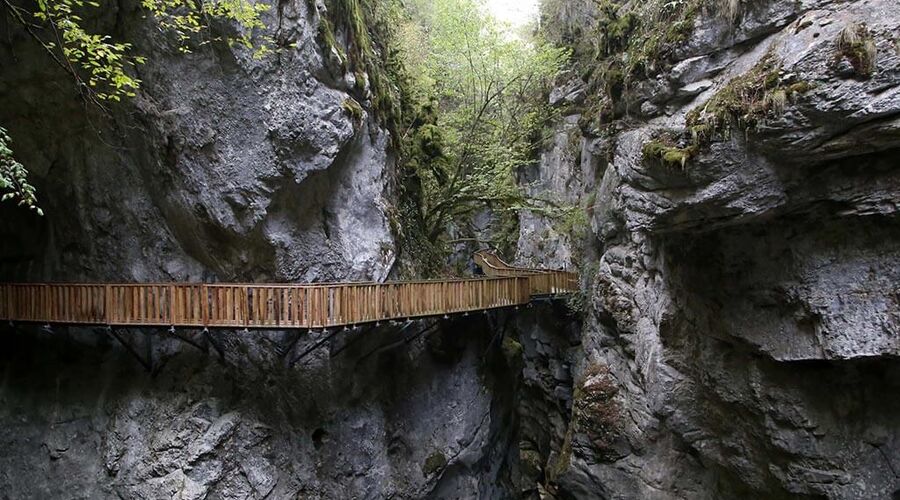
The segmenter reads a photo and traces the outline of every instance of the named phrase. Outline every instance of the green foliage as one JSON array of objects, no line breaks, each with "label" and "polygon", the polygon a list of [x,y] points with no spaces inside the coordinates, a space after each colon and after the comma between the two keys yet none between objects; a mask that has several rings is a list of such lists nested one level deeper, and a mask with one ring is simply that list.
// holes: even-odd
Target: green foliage
[{"label": "green foliage", "polygon": [[399,30],[401,53],[408,54],[407,71],[413,76],[409,97],[418,104],[403,147],[405,195],[416,200],[406,213],[417,228],[409,228],[423,244],[439,247],[450,226],[461,230],[474,214],[487,208],[504,217],[504,211],[528,207],[528,202],[516,183],[516,170],[535,161],[546,119],[551,113],[545,103],[544,92],[567,58],[566,51],[554,48],[538,40],[525,41],[508,35],[497,21],[487,15],[475,0],[413,0],[408,3],[411,21]]},{"label": "green foliage", "polygon": [[836,60],[847,59],[857,75],[863,78],[870,78],[876,70],[877,50],[874,38],[865,23],[855,23],[847,26],[841,31],[836,41],[837,49]]},{"label": "green foliage", "polygon": [[35,188],[27,181],[27,170],[14,158],[11,146],[11,140],[4,128],[0,127],[0,194],[0,200],[17,202],[19,206],[23,206],[33,210],[40,215],[44,215],[42,211],[36,204]]},{"label": "green foliage", "polygon": [[90,34],[83,26],[84,20],[78,12],[86,7],[100,7],[98,3],[79,0],[37,0],[37,8],[33,15],[36,20],[46,23],[59,33],[60,42],[58,47],[55,41],[42,42],[46,50],[52,53],[58,48],[65,60],[75,67],[80,67],[85,75],[90,94],[98,99],[118,101],[124,96],[135,96],[134,91],[139,87],[140,81],[127,73],[130,68],[144,62],[143,58],[128,55],[133,45],[129,43],[114,43],[109,35]]},{"label": "green foliage", "polygon": [[142,6],[154,15],[162,29],[173,32],[181,43],[180,51],[191,52],[190,43],[202,33],[208,30],[210,20],[215,19],[234,22],[240,29],[238,36],[211,36],[200,41],[199,46],[215,41],[224,41],[230,46],[238,44],[254,51],[254,57],[263,57],[269,50],[268,44],[264,43],[254,46],[253,37],[255,31],[266,29],[260,16],[270,8],[268,4],[245,0],[217,0],[213,2],[196,2],[188,0],[142,0]]},{"label": "green foliage", "polygon": [[[47,25],[58,37],[53,40],[43,40],[32,30],[28,30],[52,57],[57,58],[61,55],[67,69],[80,82],[86,84],[88,97],[100,101],[119,101],[123,97],[133,97],[141,82],[133,75],[133,69],[146,61],[144,57],[132,53],[132,43],[114,41],[110,35],[90,33],[86,28],[85,14],[91,9],[99,9],[102,4],[91,0],[37,0],[35,11],[29,12],[20,8],[7,6],[19,22],[30,27],[29,14],[37,24]],[[238,43],[248,48],[254,48],[252,41],[253,33],[264,28],[261,16],[270,6],[248,0],[221,0],[214,2],[195,2],[188,0],[142,0],[142,7],[153,15],[163,30],[170,31],[176,35],[182,52],[190,52],[192,42],[202,45],[215,41],[223,41],[231,45]],[[233,21],[241,33],[236,36],[211,36],[208,24],[213,20]],[[267,52],[268,46],[264,43],[255,47],[255,56],[259,57]]]}]

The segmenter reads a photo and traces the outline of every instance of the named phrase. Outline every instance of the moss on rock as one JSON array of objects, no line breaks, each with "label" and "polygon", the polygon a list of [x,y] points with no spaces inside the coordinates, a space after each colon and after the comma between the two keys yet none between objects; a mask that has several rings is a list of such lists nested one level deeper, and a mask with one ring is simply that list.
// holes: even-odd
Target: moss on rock
[{"label": "moss on rock", "polygon": [[341,106],[344,111],[353,119],[355,123],[360,124],[364,117],[364,111],[362,107],[355,99],[351,98],[347,98],[342,102]]},{"label": "moss on rock", "polygon": [[514,365],[520,362],[523,354],[523,345],[508,335],[503,337],[501,347],[504,357],[510,365]]},{"label": "moss on rock", "polygon": [[728,136],[732,128],[738,128],[746,131],[757,127],[768,119],[783,114],[787,104],[798,95],[809,91],[814,87],[810,82],[795,81],[783,75],[781,61],[772,54],[768,54],[746,73],[733,79],[703,105],[690,111],[686,118],[687,125],[692,134],[696,145],[703,145],[718,136]]},{"label": "moss on rock", "polygon": [[[405,79],[403,64],[393,58],[397,51],[386,50],[394,41],[390,20],[380,17],[372,0],[326,0],[327,9],[319,21],[318,43],[325,49],[337,53],[341,61],[342,69],[353,73],[356,80],[356,89],[361,102],[370,101],[374,117],[391,132],[392,140],[398,140],[402,115],[400,103],[400,96]],[[346,48],[339,43],[338,33],[346,44]],[[370,93],[364,96],[367,85]]]},{"label": "moss on rock", "polygon": [[654,161],[670,168],[685,168],[689,160],[697,154],[699,147],[693,144],[681,147],[678,145],[672,134],[665,132],[644,144],[642,149],[643,157],[647,160]]},{"label": "moss on rock", "polygon": [[438,472],[446,467],[448,463],[447,459],[443,452],[439,451],[435,451],[427,457],[422,467],[423,476],[428,477]]}]

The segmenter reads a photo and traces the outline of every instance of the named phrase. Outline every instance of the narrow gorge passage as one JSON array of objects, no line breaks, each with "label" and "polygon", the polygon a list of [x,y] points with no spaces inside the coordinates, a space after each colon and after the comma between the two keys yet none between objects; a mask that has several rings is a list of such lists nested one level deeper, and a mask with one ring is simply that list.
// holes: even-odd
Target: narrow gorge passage
[{"label": "narrow gorge passage", "polygon": [[231,0],[191,2],[186,0],[10,0],[0,4],[0,499],[526,499],[533,500],[900,499],[900,116],[900,4],[895,0]]}]

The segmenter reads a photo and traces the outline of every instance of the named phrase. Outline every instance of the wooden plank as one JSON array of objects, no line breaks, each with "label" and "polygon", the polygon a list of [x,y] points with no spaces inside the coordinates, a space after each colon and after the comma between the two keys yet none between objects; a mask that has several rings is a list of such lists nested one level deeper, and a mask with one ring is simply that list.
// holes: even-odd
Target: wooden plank
[{"label": "wooden plank", "polygon": [[201,324],[205,327],[209,326],[208,325],[209,315],[209,306],[208,289],[206,285],[200,285],[199,298],[200,311],[202,322]]},{"label": "wooden plank", "polygon": [[244,286],[242,289],[242,300],[241,304],[242,316],[245,327],[249,326],[250,322],[250,310],[251,292],[249,287]]}]

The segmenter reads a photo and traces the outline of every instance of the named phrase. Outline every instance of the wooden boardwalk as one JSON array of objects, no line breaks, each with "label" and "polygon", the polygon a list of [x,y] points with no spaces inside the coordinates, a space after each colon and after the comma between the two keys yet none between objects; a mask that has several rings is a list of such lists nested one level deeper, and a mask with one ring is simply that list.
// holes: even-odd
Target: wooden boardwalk
[{"label": "wooden boardwalk", "polygon": [[536,296],[549,296],[570,293],[577,289],[577,277],[570,272],[517,268],[510,266],[492,254],[480,251],[475,257],[487,278],[376,283],[298,284],[224,284],[170,283],[142,284],[50,283],[0,284],[0,320],[54,324],[141,327],[253,328],[322,328],[473,312],[527,304]]}]

